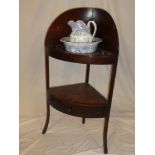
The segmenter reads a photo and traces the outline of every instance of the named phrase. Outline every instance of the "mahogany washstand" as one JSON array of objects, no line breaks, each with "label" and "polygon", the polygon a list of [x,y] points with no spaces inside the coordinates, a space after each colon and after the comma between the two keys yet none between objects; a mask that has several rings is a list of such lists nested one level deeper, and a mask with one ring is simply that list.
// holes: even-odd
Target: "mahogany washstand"
[{"label": "mahogany washstand", "polygon": [[[104,153],[108,153],[107,142],[107,135],[109,119],[112,100],[115,78],[118,58],[119,48],[118,34],[117,29],[113,20],[109,13],[102,9],[94,8],[73,8],[75,9],[68,10],[61,14],[53,21],[48,30],[46,35],[45,42],[45,65],[46,85],[47,111],[46,120],[42,134],[46,133],[50,117],[50,105],[56,109],[64,113],[75,116],[82,117],[82,123],[85,124],[85,118],[105,118],[103,137],[103,141]],[[75,21],[80,20],[87,22],[93,19],[97,24],[98,29],[97,30],[96,37],[102,38],[103,42],[100,43],[96,52],[89,54],[78,54],[67,52],[65,51],[64,46],[59,40],[63,37],[68,36],[71,32],[71,30],[67,23],[70,19]],[[76,63],[86,64],[86,69],[85,82],[55,87],[50,87],[49,82],[49,57],[52,57],[61,60]],[[111,65],[111,72],[109,86],[108,96],[107,98],[102,95],[95,89],[89,84],[89,76],[90,66],[94,64],[95,65]]]}]

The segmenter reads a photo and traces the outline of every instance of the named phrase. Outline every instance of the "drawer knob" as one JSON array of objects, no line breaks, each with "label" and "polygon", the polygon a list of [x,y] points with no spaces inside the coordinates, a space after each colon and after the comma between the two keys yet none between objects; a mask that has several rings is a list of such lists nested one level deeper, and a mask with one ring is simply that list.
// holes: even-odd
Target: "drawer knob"
[{"label": "drawer knob", "polygon": [[69,107],[68,110],[69,113],[73,112],[72,111],[72,107]]}]

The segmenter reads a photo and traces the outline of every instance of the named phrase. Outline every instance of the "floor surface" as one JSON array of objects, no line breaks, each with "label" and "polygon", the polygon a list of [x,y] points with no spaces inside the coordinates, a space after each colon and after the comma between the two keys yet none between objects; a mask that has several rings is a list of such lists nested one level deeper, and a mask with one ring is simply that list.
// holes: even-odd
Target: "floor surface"
[{"label": "floor surface", "polygon": [[[69,116],[59,112],[51,108],[51,118],[47,132],[44,136],[41,133],[45,119],[45,117],[32,117],[28,116],[28,117],[24,116],[20,117],[20,155],[103,155],[102,144],[102,139],[103,127],[104,119],[86,119],[86,124],[83,125],[81,122],[82,119],[78,117]],[[118,155],[134,155],[134,116],[131,114],[126,114],[125,118],[124,116],[111,115],[109,124],[108,139],[108,144],[109,154]]]}]

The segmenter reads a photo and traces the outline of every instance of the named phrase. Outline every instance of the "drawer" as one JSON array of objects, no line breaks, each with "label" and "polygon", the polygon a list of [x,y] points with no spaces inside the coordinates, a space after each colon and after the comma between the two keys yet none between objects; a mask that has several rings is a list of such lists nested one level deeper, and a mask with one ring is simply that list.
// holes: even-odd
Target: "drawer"
[{"label": "drawer", "polygon": [[74,116],[89,118],[102,118],[106,116],[109,112],[110,107],[109,107],[107,103],[106,107],[103,103],[103,106],[97,107],[99,106],[88,106],[90,107],[83,105],[78,105],[76,104],[72,105],[66,104],[56,100],[56,99],[53,98],[50,102],[49,104],[53,107],[59,111],[60,111],[67,114]]}]

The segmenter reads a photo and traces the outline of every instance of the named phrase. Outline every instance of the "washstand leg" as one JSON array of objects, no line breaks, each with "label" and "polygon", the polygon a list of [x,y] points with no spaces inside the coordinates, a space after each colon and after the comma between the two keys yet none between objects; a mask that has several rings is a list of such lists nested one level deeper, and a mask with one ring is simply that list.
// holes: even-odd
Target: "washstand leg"
[{"label": "washstand leg", "polygon": [[43,129],[42,134],[45,134],[47,130],[50,118],[50,105],[48,103],[47,105],[46,118],[45,124]]},{"label": "washstand leg", "polygon": [[108,154],[107,140],[108,126],[109,120],[109,116],[107,116],[105,117],[104,128],[103,137],[103,141],[104,153],[107,154]]},{"label": "washstand leg", "polygon": [[82,124],[85,124],[85,119],[86,118],[82,117]]}]

